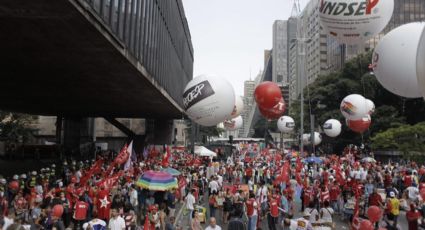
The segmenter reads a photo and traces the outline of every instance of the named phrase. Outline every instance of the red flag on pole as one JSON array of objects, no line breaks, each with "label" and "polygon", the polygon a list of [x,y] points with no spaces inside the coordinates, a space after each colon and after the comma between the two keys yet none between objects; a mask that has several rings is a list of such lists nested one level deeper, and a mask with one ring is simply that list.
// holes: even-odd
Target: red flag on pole
[{"label": "red flag on pole", "polygon": [[150,230],[150,223],[149,218],[147,213],[145,217],[144,228],[142,229],[149,230]]}]

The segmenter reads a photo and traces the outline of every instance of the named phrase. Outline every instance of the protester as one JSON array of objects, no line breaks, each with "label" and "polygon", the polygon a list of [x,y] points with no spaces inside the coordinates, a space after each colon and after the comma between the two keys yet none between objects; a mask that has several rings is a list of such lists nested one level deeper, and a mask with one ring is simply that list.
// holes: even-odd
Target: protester
[{"label": "protester", "polygon": [[[114,165],[118,155],[100,153],[94,161],[66,162],[60,167],[43,168],[40,172],[32,172],[6,179],[0,176],[0,213],[4,228],[14,223],[34,227],[48,229],[77,228],[105,228],[109,224],[121,229],[122,217],[125,229],[140,229],[146,222],[150,229],[172,229],[186,226],[196,229],[220,229],[217,222],[225,229],[273,229],[290,228],[308,229],[312,227],[325,229],[333,227],[337,221],[349,225],[366,216],[369,206],[376,206],[387,215],[378,221],[375,226],[384,226],[388,222],[387,228],[400,227],[400,218],[406,218],[413,230],[421,218],[415,209],[409,208],[407,213],[403,213],[403,207],[413,204],[420,208],[424,206],[421,190],[425,185],[425,168],[413,162],[394,163],[364,162],[353,147],[349,147],[340,155],[322,155],[319,162],[310,162],[306,159],[312,156],[297,153],[291,150],[287,153],[263,147],[256,150],[252,144],[243,143],[235,154],[225,160],[195,157],[187,152],[173,153],[168,166],[163,165],[163,156],[156,150],[149,151],[143,156],[136,156],[130,168],[124,169],[124,165]],[[153,191],[141,188],[137,183],[140,176],[148,170],[160,171],[168,167],[179,170],[180,175],[176,177],[179,186],[166,191]],[[63,212],[60,216],[53,216],[54,205],[61,205]],[[177,217],[189,219],[189,223],[180,219],[175,220],[177,213],[182,213]],[[301,207],[303,218],[293,218],[298,215]],[[341,219],[338,214],[346,214],[346,219]],[[205,219],[209,226],[200,224]]]},{"label": "protester", "polygon": [[205,229],[206,230],[221,230],[221,227],[217,225],[216,220],[216,218],[212,217],[211,219],[210,217],[209,224]]}]

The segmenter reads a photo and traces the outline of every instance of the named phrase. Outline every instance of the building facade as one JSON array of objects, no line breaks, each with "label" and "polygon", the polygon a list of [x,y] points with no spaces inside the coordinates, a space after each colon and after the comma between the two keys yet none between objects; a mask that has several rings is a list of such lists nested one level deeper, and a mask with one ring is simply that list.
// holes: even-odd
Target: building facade
[{"label": "building facade", "polygon": [[[107,143],[112,149],[117,150],[122,147],[122,143],[128,139],[127,135],[103,118],[94,118],[94,126],[90,124],[92,119],[87,119],[87,124],[84,128],[88,129],[93,129],[95,134],[94,139],[98,142]],[[43,144],[56,141],[56,128],[57,116],[40,116],[31,127],[37,130],[35,134],[35,144]],[[172,137],[175,145],[186,145],[189,137],[187,130],[187,125],[185,120],[173,120],[173,128],[174,132]],[[117,118],[116,120],[129,129],[136,135],[145,135],[146,131],[146,119],[126,118]],[[93,133],[89,130],[88,133]]]},{"label": "building facade", "polygon": [[[318,76],[336,70],[340,69],[343,64],[340,57],[341,51],[341,47],[336,40],[327,36],[325,32],[321,29],[319,17],[319,1],[311,0],[306,6],[298,17],[298,18],[293,17],[289,18],[292,23],[297,25],[296,29],[297,31],[296,39],[290,39],[288,51],[288,70],[289,104],[291,104],[298,99],[302,88],[316,80]],[[299,63],[301,57],[305,58],[304,59],[305,76],[300,76],[301,68],[302,68]],[[301,40],[305,41],[305,53],[301,49]]]},{"label": "building facade", "polygon": [[287,69],[288,47],[287,49],[288,39],[288,21],[284,20],[276,20],[273,25],[273,40],[272,57],[273,67],[272,72],[272,76],[273,82],[281,82],[286,84],[288,80]]}]

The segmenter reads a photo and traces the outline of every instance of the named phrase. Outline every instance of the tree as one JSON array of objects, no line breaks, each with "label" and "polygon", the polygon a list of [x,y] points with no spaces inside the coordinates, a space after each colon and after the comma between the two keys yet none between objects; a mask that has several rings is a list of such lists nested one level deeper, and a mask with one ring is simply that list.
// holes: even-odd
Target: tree
[{"label": "tree", "polygon": [[391,128],[383,132],[379,133],[371,139],[372,141],[372,147],[376,149],[387,150],[397,150],[403,152],[404,156],[409,158],[416,153],[425,153],[425,135],[424,137],[425,129],[425,122],[422,122],[415,125],[401,125],[396,128]]},{"label": "tree", "polygon": [[[341,71],[331,73],[327,75],[320,76],[311,84],[304,89],[304,128],[305,132],[310,132],[310,112],[315,115],[315,121],[316,127],[323,124],[327,120],[333,118],[345,123],[345,119],[341,114],[339,110],[340,104],[343,98],[350,94],[360,94],[373,101],[376,107],[376,112],[372,116],[372,124],[369,130],[362,135],[352,132],[344,124],[341,135],[334,142],[329,138],[325,138],[324,142],[333,143],[338,153],[341,150],[348,144],[359,144],[363,142],[368,142],[369,138],[390,128],[394,128],[399,127],[404,124],[408,124],[412,125],[425,120],[425,104],[423,99],[406,99],[391,93],[381,86],[374,75],[370,73],[369,66],[372,54],[370,51],[369,53],[359,55],[346,63]],[[300,105],[299,100],[291,104],[290,114],[294,119],[296,123],[296,128],[299,129],[300,113]]]},{"label": "tree", "polygon": [[32,126],[37,118],[37,116],[30,115],[26,114],[6,112],[4,111],[0,111],[0,138],[9,142],[20,142],[18,141],[26,142],[32,137],[35,130]]}]

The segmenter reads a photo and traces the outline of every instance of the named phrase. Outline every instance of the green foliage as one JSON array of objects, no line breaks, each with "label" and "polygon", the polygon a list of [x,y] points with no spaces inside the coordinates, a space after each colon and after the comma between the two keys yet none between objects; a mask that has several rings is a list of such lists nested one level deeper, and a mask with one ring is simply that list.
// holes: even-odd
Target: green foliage
[{"label": "green foliage", "polygon": [[425,135],[424,137],[425,129],[425,122],[422,122],[415,125],[402,125],[396,128],[391,128],[383,132],[379,133],[371,139],[373,148],[385,150],[398,150],[403,152],[407,158],[416,153],[421,153],[425,152]]},{"label": "green foliage", "polygon": [[21,141],[26,142],[32,135],[35,130],[32,126],[37,117],[32,115],[17,113],[12,113],[8,112],[0,111],[0,139],[10,142],[16,142]]},{"label": "green foliage", "polygon": [[[391,93],[382,87],[374,75],[371,74],[368,66],[371,61],[371,52],[366,54],[362,54],[346,63],[341,71],[318,77],[314,82],[304,89],[304,132],[310,132],[310,110],[315,116],[315,127],[321,125],[327,120],[333,118],[338,120],[345,125],[345,119],[341,114],[339,110],[340,103],[343,98],[350,94],[360,94],[373,101],[376,107],[376,111],[372,116],[372,124],[369,130],[362,135],[352,132],[343,124],[343,131],[336,141],[331,138],[324,138],[324,144],[332,143],[338,152],[348,144],[360,144],[362,141],[368,143],[370,137],[378,134],[392,128],[396,128],[406,124],[412,125],[425,120],[425,104],[423,99],[409,99],[403,98]],[[300,111],[300,101],[295,100],[291,105],[290,114],[296,122],[296,127],[299,131]],[[388,142],[387,144],[373,146],[379,146],[394,147],[392,143]],[[400,144],[397,148],[404,148],[405,145]],[[380,139],[385,137],[381,135]]]}]

